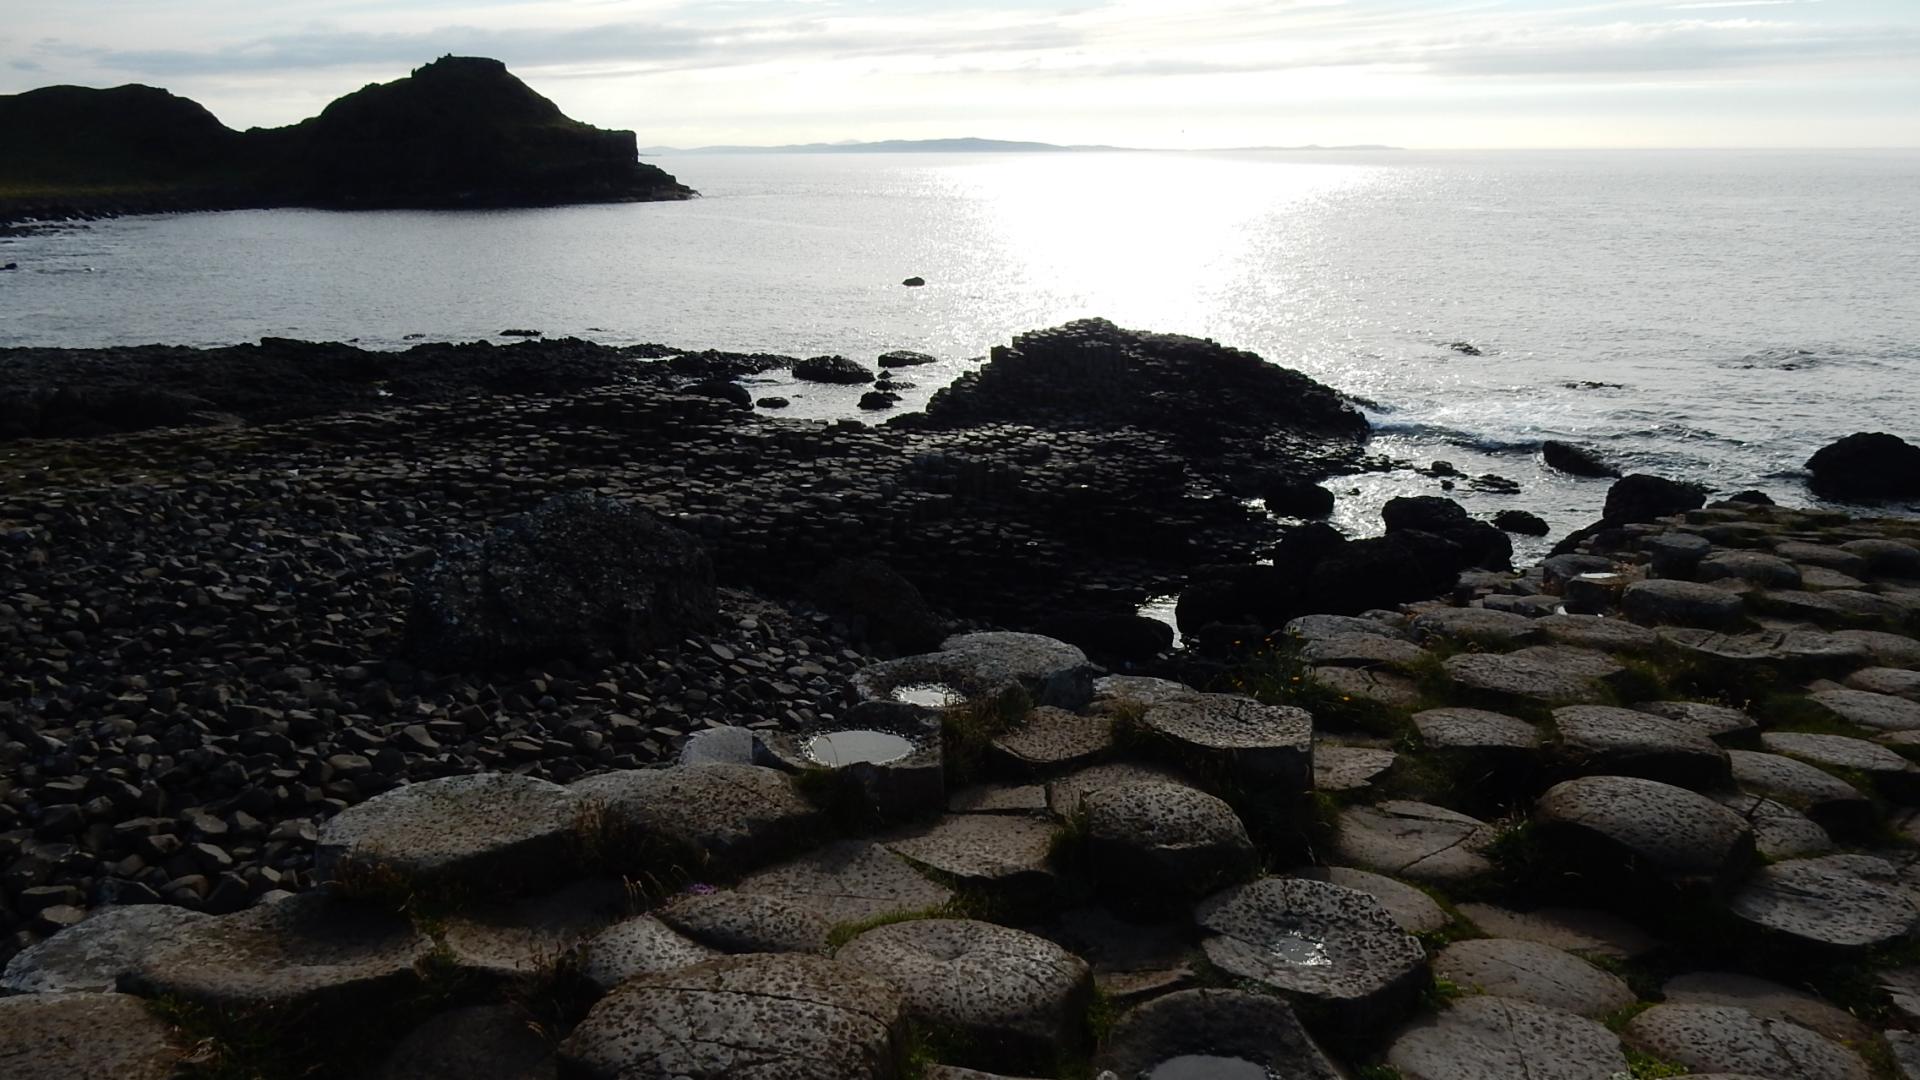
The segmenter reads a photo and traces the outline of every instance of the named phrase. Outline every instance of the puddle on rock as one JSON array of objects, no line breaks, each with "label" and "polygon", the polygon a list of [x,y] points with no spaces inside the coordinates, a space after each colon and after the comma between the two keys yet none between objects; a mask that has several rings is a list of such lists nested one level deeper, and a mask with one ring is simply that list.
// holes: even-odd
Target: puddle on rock
[{"label": "puddle on rock", "polygon": [[884,764],[902,759],[914,751],[915,745],[903,737],[882,731],[853,729],[820,734],[806,741],[803,748],[809,758],[827,767],[838,767],[860,763]]},{"label": "puddle on rock", "polygon": [[1283,936],[1268,945],[1269,952],[1283,962],[1302,967],[1330,966],[1332,962],[1324,942],[1310,938],[1298,931],[1289,931]]},{"label": "puddle on rock", "polygon": [[1159,1064],[1143,1075],[1143,1080],[1272,1080],[1273,1074],[1265,1067],[1245,1059],[1210,1055],[1182,1055]]},{"label": "puddle on rock", "polygon": [[961,703],[965,697],[954,687],[941,683],[928,682],[903,685],[895,688],[892,693],[894,699],[904,703],[918,706],[942,708]]}]

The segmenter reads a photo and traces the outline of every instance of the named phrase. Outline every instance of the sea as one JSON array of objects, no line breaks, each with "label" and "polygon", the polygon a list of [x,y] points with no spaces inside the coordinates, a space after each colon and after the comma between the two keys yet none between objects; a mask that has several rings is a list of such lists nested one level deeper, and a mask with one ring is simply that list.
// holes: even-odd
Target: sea
[{"label": "sea", "polygon": [[[1096,315],[1132,328],[1205,336],[1305,372],[1364,401],[1381,456],[1517,481],[1512,495],[1406,468],[1335,480],[1337,525],[1357,536],[1379,531],[1378,507],[1393,494],[1451,494],[1479,515],[1516,507],[1544,516],[1558,535],[1597,519],[1608,482],[1557,475],[1539,462],[1539,444],[1554,438],[1588,445],[1623,467],[1806,503],[1803,463],[1818,446],[1853,431],[1887,430],[1920,441],[1920,151],[1374,151],[976,153],[972,154],[691,154],[651,159],[704,195],[690,202],[473,212],[250,211],[130,217],[0,241],[0,340],[6,346],[222,345],[281,335],[397,350],[422,340],[495,339],[508,328],[603,341],[872,359],[893,348],[930,352],[939,362],[910,371],[907,410],[1020,332]],[[792,400],[786,416],[880,420],[856,408],[857,390],[798,384],[775,372],[752,389]]]}]

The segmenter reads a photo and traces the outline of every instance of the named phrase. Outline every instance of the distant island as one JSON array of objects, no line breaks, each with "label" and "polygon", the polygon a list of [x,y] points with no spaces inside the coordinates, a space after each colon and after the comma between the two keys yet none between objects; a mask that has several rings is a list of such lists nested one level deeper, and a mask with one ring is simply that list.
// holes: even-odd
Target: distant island
[{"label": "distant island", "polygon": [[639,161],[635,133],[602,129],[571,119],[492,59],[446,56],[390,83],[369,85],[334,101],[317,116],[290,127],[233,131],[194,101],[152,87],[132,85],[109,89],[56,86],[0,97],[0,130],[9,133],[0,164],[0,221],[128,212],[287,206],[330,208],[469,208],[687,199],[698,194],[659,168]]},{"label": "distant island", "polygon": [[[916,153],[1049,153],[1072,152],[1172,152],[1163,149],[1106,145],[1064,145],[1041,142],[964,137],[939,139],[824,142],[764,146],[744,145],[719,145],[688,148],[653,146],[642,148],[640,153],[651,156],[678,154],[760,154],[785,153],[848,154]],[[1369,144],[1327,146],[1315,145],[1224,148],[1192,152],[1368,151],[1400,149],[1392,146]]]}]

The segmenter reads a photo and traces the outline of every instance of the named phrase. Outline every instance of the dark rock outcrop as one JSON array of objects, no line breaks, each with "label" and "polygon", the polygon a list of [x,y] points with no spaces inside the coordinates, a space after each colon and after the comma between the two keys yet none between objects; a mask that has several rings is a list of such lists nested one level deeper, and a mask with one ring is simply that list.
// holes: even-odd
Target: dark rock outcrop
[{"label": "dark rock outcrop", "polygon": [[416,586],[408,633],[415,653],[430,666],[444,668],[506,664],[546,657],[588,654],[605,648],[624,655],[713,621],[716,609],[711,561],[697,541],[635,505],[587,495],[559,496],[500,526],[480,545],[459,545],[445,551]]},{"label": "dark rock outcrop", "polygon": [[872,641],[888,643],[902,653],[930,652],[938,648],[945,635],[945,628],[913,583],[880,561],[868,558],[840,559],[815,577],[808,592],[824,609],[858,620],[854,629]]},{"label": "dark rock outcrop", "polygon": [[1699,508],[1705,504],[1705,491],[1697,485],[1673,481],[1646,474],[1631,474],[1618,481],[1609,488],[1603,510],[1604,519],[1611,524],[1650,522],[1658,518]]},{"label": "dark rock outcrop", "polygon": [[1526,511],[1508,509],[1496,513],[1492,523],[1503,531],[1519,535],[1541,537],[1548,535],[1551,530],[1549,523],[1539,516]]},{"label": "dark rock outcrop", "polygon": [[795,378],[800,380],[840,385],[860,385],[875,382],[875,373],[847,357],[835,355],[824,355],[803,359],[793,364],[792,371]]},{"label": "dark rock outcrop", "polygon": [[1620,471],[1588,448],[1556,440],[1548,440],[1542,444],[1542,456],[1545,464],[1554,469],[1576,476],[1595,478],[1617,478],[1621,476]]},{"label": "dark rock outcrop", "polygon": [[1877,433],[1854,433],[1821,448],[1806,463],[1811,475],[1810,485],[1815,494],[1828,498],[1847,500],[1867,500],[1920,496],[1920,449],[1893,434]]}]

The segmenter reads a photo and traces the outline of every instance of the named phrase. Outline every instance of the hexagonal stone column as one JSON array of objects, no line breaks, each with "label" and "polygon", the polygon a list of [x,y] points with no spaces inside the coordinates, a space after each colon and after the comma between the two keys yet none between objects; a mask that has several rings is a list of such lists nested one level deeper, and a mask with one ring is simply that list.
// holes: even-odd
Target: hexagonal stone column
[{"label": "hexagonal stone column", "polygon": [[1485,996],[1464,998],[1442,1012],[1412,1024],[1397,1036],[1386,1054],[1387,1063],[1399,1071],[1402,1080],[1487,1080],[1494,1077],[1529,1077],[1538,1080],[1613,1080],[1627,1074],[1628,1064],[1618,1039],[1599,1023],[1567,1012],[1511,999]]},{"label": "hexagonal stone column", "polygon": [[1140,720],[1145,729],[1167,740],[1194,765],[1281,797],[1312,791],[1313,717],[1304,710],[1285,706],[1270,706],[1245,698],[1222,695],[1207,695],[1199,699],[1168,702],[1149,709]]},{"label": "hexagonal stone column", "polygon": [[10,1080],[79,1080],[92,1077],[115,1080],[170,1080],[178,1074],[183,1055],[171,1040],[169,1026],[149,1013],[145,1002],[133,996],[114,993],[43,993],[0,998],[0,1071]]},{"label": "hexagonal stone column", "polygon": [[1343,861],[1384,874],[1420,881],[1441,883],[1462,881],[1489,872],[1493,867],[1483,854],[1495,837],[1493,828],[1476,818],[1441,807],[1409,801],[1389,800],[1374,806],[1356,806],[1340,813],[1334,837],[1335,854]]},{"label": "hexagonal stone column", "polygon": [[1107,890],[1134,894],[1167,895],[1190,899],[1251,875],[1258,855],[1243,823],[1226,802],[1190,787],[1170,783],[1136,782],[1096,790],[1084,799],[1088,855],[1095,875]]},{"label": "hexagonal stone column", "polygon": [[1552,715],[1558,738],[1556,751],[1562,767],[1577,774],[1606,774],[1639,777],[1696,790],[1729,786],[1731,773],[1727,753],[1702,732],[1684,723],[1640,711],[1593,705],[1557,708]]},{"label": "hexagonal stone column", "polygon": [[1460,941],[1446,947],[1434,959],[1435,974],[1473,992],[1521,1001],[1597,1019],[1634,1004],[1637,998],[1624,980],[1568,952],[1539,943],[1510,939],[1489,938]]},{"label": "hexagonal stone column", "polygon": [[1762,1019],[1743,1009],[1725,1006],[1660,1004],[1634,1018],[1622,1033],[1630,1044],[1661,1059],[1684,1065],[1696,1072],[1738,1074],[1771,1077],[1792,1077],[1796,1080],[1869,1080],[1871,1073],[1858,1054],[1790,1021]]},{"label": "hexagonal stone column", "polygon": [[904,998],[891,984],[868,972],[821,957],[799,954],[729,957],[662,974],[633,978],[602,999],[560,1047],[569,1075],[595,1080],[630,1080],[641,1075],[703,1080],[892,1080],[897,1074],[905,1027]]},{"label": "hexagonal stone column", "polygon": [[1617,882],[1622,890],[1649,885],[1632,875],[1649,873],[1657,880],[1721,887],[1737,879],[1751,863],[1754,853],[1752,830],[1742,818],[1717,802],[1682,788],[1636,777],[1592,776],[1564,782],[1547,791],[1535,806],[1543,845],[1566,865],[1581,870],[1594,885]]},{"label": "hexagonal stone column", "polygon": [[1044,938],[991,923],[970,920],[932,919],[889,924],[863,933],[837,951],[836,960],[884,979],[904,992],[909,1012],[940,1028],[958,1034],[969,1049],[967,1059],[955,1063],[984,1068],[1020,1067],[1047,1062],[1083,1043],[1082,1017],[1092,994],[1092,971],[1084,961]]},{"label": "hexagonal stone column", "polygon": [[317,873],[324,879],[347,878],[359,874],[393,874],[410,886],[483,885],[490,891],[546,886],[578,865],[574,830],[580,811],[578,795],[559,785],[531,777],[502,773],[480,773],[426,781],[396,788],[342,812],[321,826],[315,856]]},{"label": "hexagonal stone column", "polygon": [[1227,1080],[1238,1072],[1254,1078],[1276,1076],[1297,1080],[1338,1080],[1339,1072],[1303,1028],[1289,1006],[1276,998],[1227,989],[1197,989],[1175,992],[1140,1005],[1121,1016],[1096,1061],[1096,1067],[1127,1078],[1155,1075],[1153,1070],[1170,1064],[1185,1068],[1181,1075],[1218,1077]]},{"label": "hexagonal stone column", "polygon": [[1757,871],[1728,905],[1733,915],[1774,935],[1775,940],[1829,958],[1842,958],[1903,940],[1920,927],[1920,912],[1897,867],[1885,860],[1859,854],[1839,854],[1772,864]]},{"label": "hexagonal stone column", "polygon": [[1196,922],[1212,935],[1202,943],[1209,961],[1231,974],[1271,986],[1299,1004],[1312,1023],[1330,1038],[1354,1038],[1394,1022],[1410,1010],[1428,979],[1425,953],[1418,941],[1405,933],[1378,902],[1364,893],[1322,881],[1270,877],[1228,890],[1200,904],[1195,913]]},{"label": "hexagonal stone column", "polygon": [[[607,773],[577,781],[570,786],[602,820],[605,842],[619,849],[611,854],[638,857],[648,862],[665,857],[682,861],[681,871],[710,878],[738,875],[822,839],[826,817],[795,790],[787,775],[771,768],[731,764],[708,764]],[[656,874],[667,868],[656,864],[638,868]]]}]

